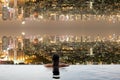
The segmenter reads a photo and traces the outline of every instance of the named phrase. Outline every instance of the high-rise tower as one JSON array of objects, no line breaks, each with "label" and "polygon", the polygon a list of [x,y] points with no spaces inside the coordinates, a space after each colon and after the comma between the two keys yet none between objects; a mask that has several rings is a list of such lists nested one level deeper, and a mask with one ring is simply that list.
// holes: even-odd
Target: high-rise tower
[{"label": "high-rise tower", "polygon": [[2,49],[3,51],[8,49],[9,44],[9,40],[7,36],[3,36],[2,39]]}]

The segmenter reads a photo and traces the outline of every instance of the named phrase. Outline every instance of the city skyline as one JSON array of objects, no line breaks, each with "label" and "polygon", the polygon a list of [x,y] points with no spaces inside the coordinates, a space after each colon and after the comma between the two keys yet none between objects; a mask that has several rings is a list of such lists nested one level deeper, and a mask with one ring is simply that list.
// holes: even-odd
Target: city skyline
[{"label": "city skyline", "polygon": [[13,35],[18,36],[16,35],[21,35],[22,32],[25,32],[27,36],[28,35],[36,35],[41,34],[58,35],[84,35],[95,36],[97,35],[106,36],[110,35],[115,34],[119,35],[119,32],[120,28],[119,27],[120,23],[118,22],[114,23],[106,21],[99,20],[99,21],[92,20],[88,21],[33,21],[35,20],[31,21],[29,20],[25,22],[25,24],[20,23],[23,21],[11,20],[13,21],[0,21],[0,36],[4,36],[4,35],[8,36]]},{"label": "city skyline", "polygon": [[[120,27],[119,29],[120,22],[119,6],[119,1],[112,1],[112,0],[109,2],[105,1],[96,1],[98,0],[88,2],[87,0],[83,1],[78,1],[79,4],[76,4],[76,1],[73,0],[72,2],[68,0],[67,1],[63,1],[55,0],[53,2],[44,0],[39,2],[36,0],[29,0],[25,2],[22,0],[19,1],[15,0],[10,0],[10,4],[9,1],[2,3],[0,8],[2,13],[0,15],[0,36],[5,36],[3,35],[9,36],[13,35],[14,36],[21,35],[22,32],[26,33],[26,35],[41,35],[45,34],[52,35],[79,35],[96,36],[98,35],[106,37],[106,36],[114,34],[120,35],[119,33]],[[86,4],[82,6],[79,6],[83,4]],[[75,7],[72,5],[73,3],[75,6]],[[116,6],[116,7],[112,7],[112,6]],[[21,21],[25,21],[25,23],[23,22]],[[38,4],[35,3],[37,2]],[[52,5],[47,5],[50,4]],[[53,10],[50,9],[52,8]],[[4,8],[3,6],[4,4]]]}]

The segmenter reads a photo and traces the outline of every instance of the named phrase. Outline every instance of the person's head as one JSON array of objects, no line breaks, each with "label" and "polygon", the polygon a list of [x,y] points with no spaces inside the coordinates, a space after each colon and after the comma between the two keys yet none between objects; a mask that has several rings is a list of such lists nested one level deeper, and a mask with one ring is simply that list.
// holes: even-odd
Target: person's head
[{"label": "person's head", "polygon": [[53,61],[59,61],[59,55],[58,54],[54,54],[52,58]]}]

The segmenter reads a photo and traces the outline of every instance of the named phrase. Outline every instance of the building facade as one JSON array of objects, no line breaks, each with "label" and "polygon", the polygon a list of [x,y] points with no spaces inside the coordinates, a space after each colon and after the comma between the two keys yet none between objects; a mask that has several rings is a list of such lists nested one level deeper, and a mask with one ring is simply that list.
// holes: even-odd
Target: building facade
[{"label": "building facade", "polygon": [[2,39],[2,49],[3,51],[8,49],[9,43],[9,38],[7,36],[3,36]]}]

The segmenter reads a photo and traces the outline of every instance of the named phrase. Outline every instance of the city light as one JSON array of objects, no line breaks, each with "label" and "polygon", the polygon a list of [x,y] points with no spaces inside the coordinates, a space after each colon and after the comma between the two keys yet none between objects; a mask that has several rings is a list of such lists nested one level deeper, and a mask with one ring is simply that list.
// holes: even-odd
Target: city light
[{"label": "city light", "polygon": [[[119,14],[120,16],[119,8],[120,2],[118,1],[114,1],[113,0],[113,4],[109,4],[112,3],[112,1],[109,2],[111,3],[104,1],[106,0],[101,0],[97,1],[93,0],[87,1],[89,0],[82,1],[78,1],[79,5],[78,5],[73,2],[77,2],[75,1],[68,1],[64,1],[60,3],[59,3],[55,1],[53,1],[52,6],[48,7],[47,7],[49,3],[49,1],[38,1],[38,2],[35,0],[31,1],[31,3],[28,2],[30,1],[23,2],[25,1],[20,2],[21,3],[21,5],[25,5],[19,9],[17,8],[20,4],[19,3],[18,5],[19,1],[18,2],[17,4],[17,2],[17,0],[14,0],[14,7],[10,7],[9,4],[10,6],[12,2],[11,2],[7,0],[3,3],[6,3],[8,7],[12,8],[13,10],[14,8],[14,12],[13,13],[14,19],[20,16],[21,15],[23,16],[19,19],[25,18],[23,19],[27,18],[31,18],[31,20],[44,20],[42,21],[53,20],[58,21],[58,20],[62,21],[66,21],[81,20],[79,19],[84,20],[93,20],[91,19],[100,20],[104,20],[111,21],[113,23],[120,22],[120,19]],[[40,7],[36,7],[38,8],[34,10],[35,5],[36,6],[39,6],[40,4]],[[60,6],[61,7],[57,7],[58,3]],[[24,20],[22,23],[23,24],[25,24]],[[30,4],[31,5],[27,5],[26,3]],[[20,14],[18,14],[18,9],[19,11]],[[39,11],[39,10],[43,10],[44,11]],[[72,17],[69,15],[73,15]],[[43,5],[48,4],[45,6]],[[45,4],[42,4],[43,3]],[[113,7],[114,6],[116,7]],[[80,16],[82,17],[79,17]],[[97,17],[94,17],[95,16]]]},{"label": "city light", "polygon": [[[53,53],[57,53],[61,55],[61,59],[65,62],[71,64],[119,64],[120,42],[119,32],[120,14],[119,8],[120,2],[117,0],[109,0],[109,2],[105,0],[51,0],[2,0],[2,2],[0,2],[0,23],[1,21],[0,28],[0,53],[4,54],[9,58],[6,60],[11,60],[18,64],[21,62],[27,62],[27,64],[31,64],[45,63],[52,62],[52,58],[51,57]],[[26,35],[25,31],[28,34]],[[25,27],[20,27],[23,26]]]},{"label": "city light", "polygon": [[25,32],[20,33],[24,36],[25,34]]},{"label": "city light", "polygon": [[25,23],[25,21],[22,21],[23,26]]}]

